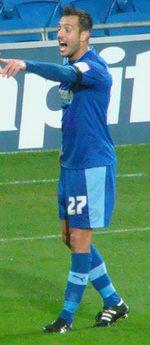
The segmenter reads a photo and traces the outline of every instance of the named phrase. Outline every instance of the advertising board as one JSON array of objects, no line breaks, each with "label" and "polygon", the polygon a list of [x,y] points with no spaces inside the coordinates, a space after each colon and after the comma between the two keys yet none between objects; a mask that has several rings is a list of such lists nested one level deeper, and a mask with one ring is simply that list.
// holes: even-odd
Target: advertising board
[{"label": "advertising board", "polygon": [[[119,145],[150,142],[150,40],[150,35],[141,35],[137,36],[129,36],[101,38],[92,38],[90,42],[90,46],[94,46],[98,54],[104,57],[108,63],[110,71],[113,77],[113,84],[110,104],[108,112],[108,122],[110,125],[110,131],[114,141],[115,145]],[[19,151],[59,149],[61,142],[61,101],[59,91],[59,83],[44,79],[34,74],[20,71],[15,78],[8,79],[0,77],[0,152],[10,152]],[[56,41],[50,41],[46,42],[38,42],[7,44],[0,45],[1,57],[62,63],[62,58],[60,57],[58,45]]]}]

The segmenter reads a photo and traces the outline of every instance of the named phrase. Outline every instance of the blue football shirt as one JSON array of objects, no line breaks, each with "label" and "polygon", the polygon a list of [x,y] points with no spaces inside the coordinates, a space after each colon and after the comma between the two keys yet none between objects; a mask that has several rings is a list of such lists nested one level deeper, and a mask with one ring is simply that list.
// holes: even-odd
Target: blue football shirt
[{"label": "blue football shirt", "polygon": [[112,84],[112,78],[108,70],[108,67],[105,61],[92,49],[87,51],[72,65],[78,67],[82,74],[82,80],[78,83],[61,83],[60,87],[60,91],[62,99],[63,116],[62,121],[62,166],[71,169],[82,169],[110,165],[116,160],[113,142],[109,132],[109,128],[107,124],[107,111],[110,99],[110,91]]},{"label": "blue football shirt", "polygon": [[62,66],[58,64],[37,62],[33,61],[26,61],[28,71],[38,74],[47,79],[61,82],[59,90],[62,98],[62,151],[61,156],[62,162],[62,166],[69,169],[84,169],[110,165],[116,161],[114,146],[112,139],[109,132],[109,127],[107,124],[107,112],[110,99],[110,92],[112,84],[112,78],[109,72],[107,64],[95,51],[94,49],[89,49],[77,60],[73,62],[69,62],[66,58],[66,63]]}]

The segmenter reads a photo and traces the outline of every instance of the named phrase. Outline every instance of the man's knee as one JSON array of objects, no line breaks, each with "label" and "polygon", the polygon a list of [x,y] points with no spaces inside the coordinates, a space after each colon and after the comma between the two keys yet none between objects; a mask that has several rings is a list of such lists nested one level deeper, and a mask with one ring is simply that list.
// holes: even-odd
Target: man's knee
[{"label": "man's knee", "polygon": [[92,235],[92,230],[90,229],[83,229],[71,228],[70,231],[70,242],[71,250],[76,253],[83,253],[90,252],[91,241]]}]

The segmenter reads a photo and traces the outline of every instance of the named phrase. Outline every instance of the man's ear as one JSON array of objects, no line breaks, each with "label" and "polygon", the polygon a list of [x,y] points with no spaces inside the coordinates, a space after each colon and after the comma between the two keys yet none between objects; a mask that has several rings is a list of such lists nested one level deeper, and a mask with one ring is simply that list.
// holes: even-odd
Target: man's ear
[{"label": "man's ear", "polygon": [[86,31],[82,31],[80,37],[80,41],[83,42],[87,41],[88,40],[90,36],[90,33],[87,29]]}]

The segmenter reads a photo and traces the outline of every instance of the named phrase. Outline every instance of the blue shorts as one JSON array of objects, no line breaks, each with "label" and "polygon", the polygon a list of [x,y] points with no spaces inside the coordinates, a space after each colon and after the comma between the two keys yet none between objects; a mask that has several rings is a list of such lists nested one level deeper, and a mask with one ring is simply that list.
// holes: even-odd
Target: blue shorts
[{"label": "blue shorts", "polygon": [[61,220],[68,219],[70,228],[75,228],[88,229],[105,227],[109,226],[113,211],[115,202],[116,186],[116,164],[112,164],[112,165],[104,167],[99,167],[82,170],[73,170],[62,168],[61,169],[58,192],[59,216]]}]

